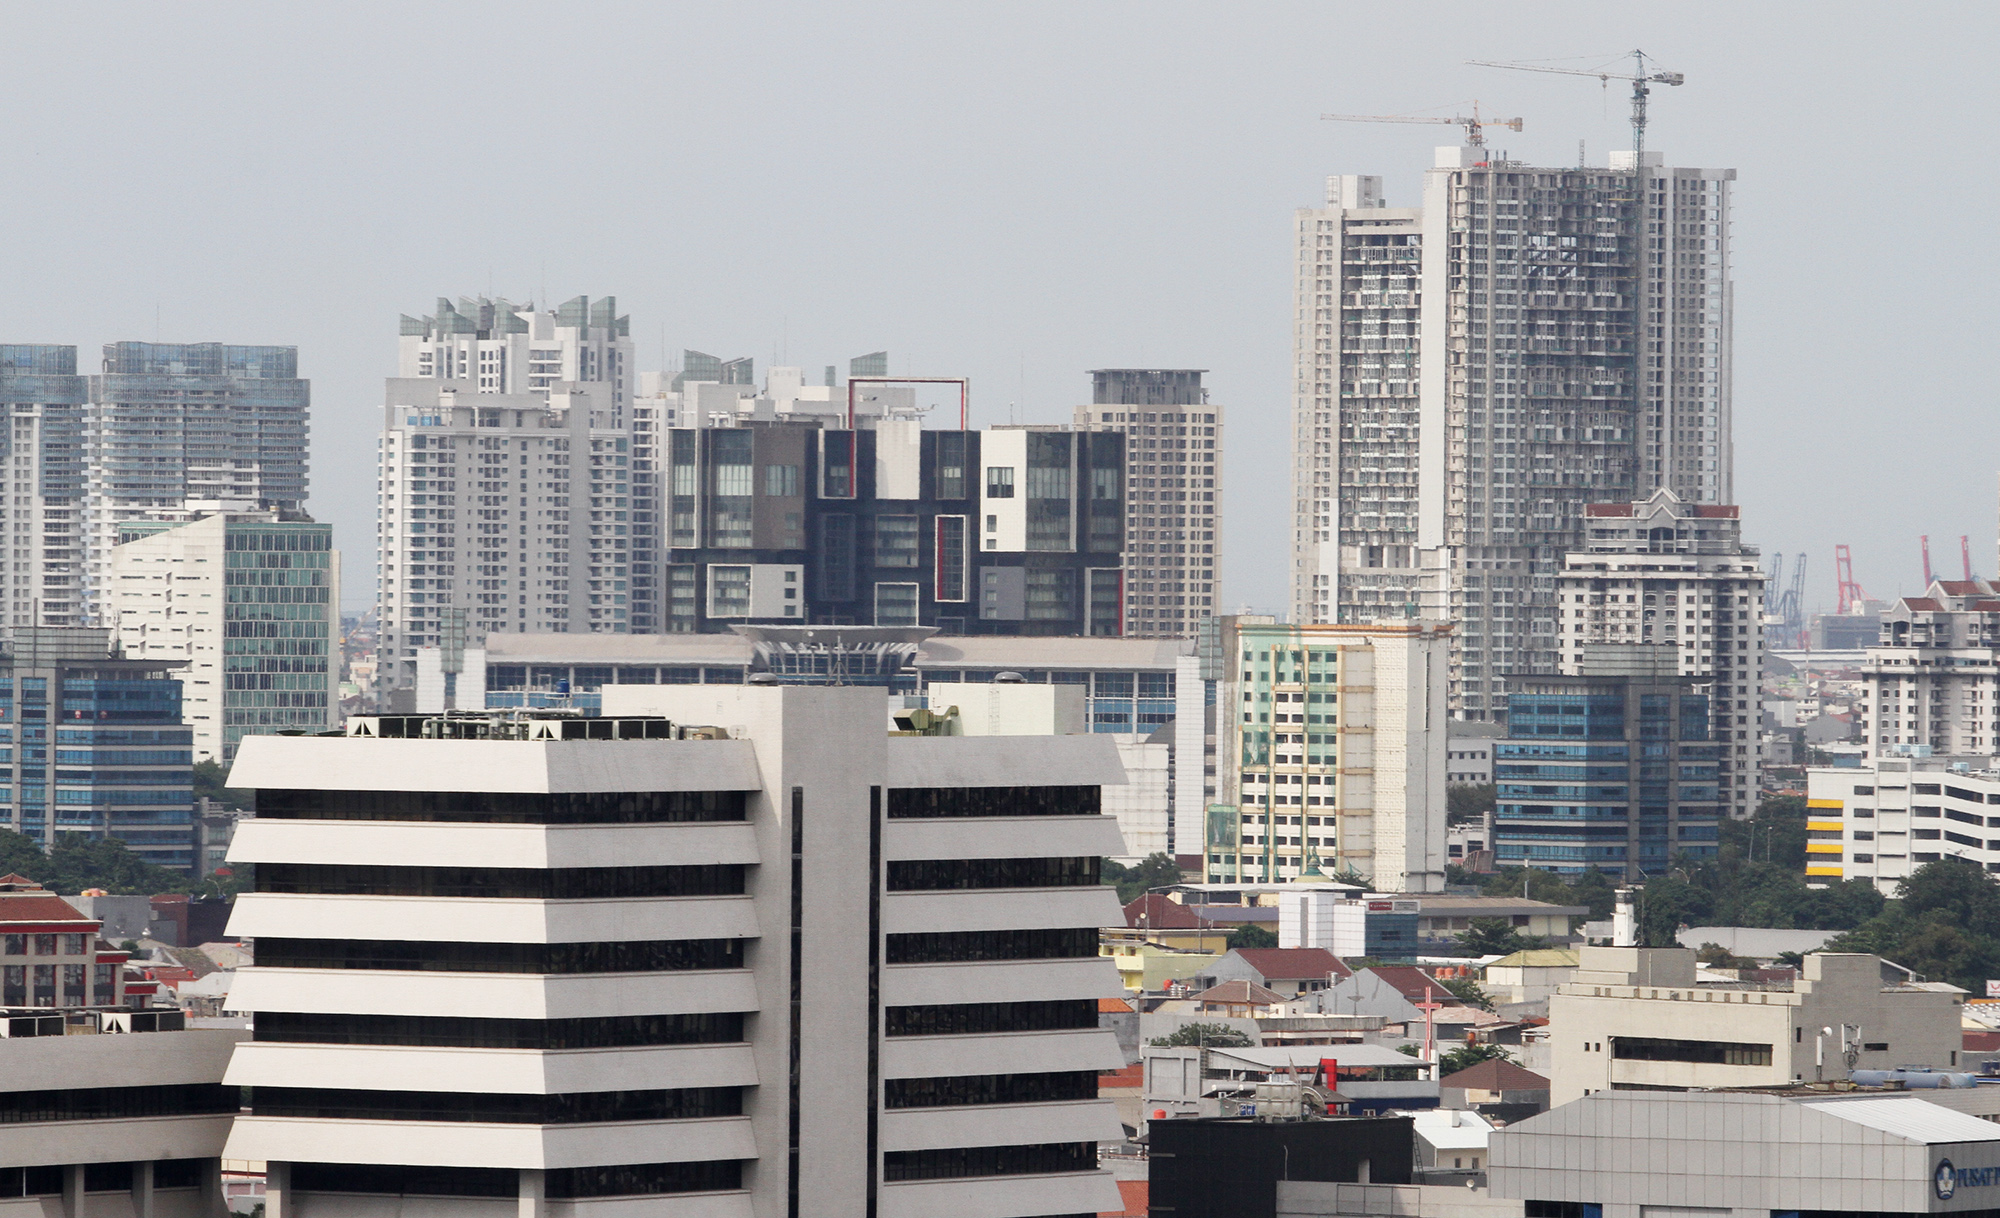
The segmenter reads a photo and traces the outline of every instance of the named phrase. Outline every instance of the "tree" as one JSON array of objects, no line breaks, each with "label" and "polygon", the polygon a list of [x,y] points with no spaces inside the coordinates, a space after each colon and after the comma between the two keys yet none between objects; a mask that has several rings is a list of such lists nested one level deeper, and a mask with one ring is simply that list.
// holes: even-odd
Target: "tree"
[{"label": "tree", "polygon": [[1468,929],[1456,935],[1457,945],[1473,956],[1508,955],[1518,951],[1546,948],[1549,944],[1548,939],[1521,935],[1507,920],[1499,918],[1473,918]]},{"label": "tree", "polygon": [[1246,949],[1275,948],[1279,946],[1279,941],[1276,935],[1263,927],[1252,924],[1245,924],[1232,931],[1225,944],[1231,949]]},{"label": "tree", "polygon": [[231,788],[226,785],[227,773],[220,764],[212,760],[206,760],[193,764],[193,795],[197,800],[206,797],[226,807],[239,810],[249,810],[254,804],[254,792],[248,789]]},{"label": "tree", "polygon": [[1484,1043],[1464,1044],[1441,1055],[1438,1060],[1438,1077],[1443,1078],[1488,1060],[1512,1060],[1511,1056],[1503,1046]]},{"label": "tree", "polygon": [[153,864],[130,850],[119,839],[92,839],[80,834],[60,834],[52,851],[44,854],[31,838],[0,828],[0,873],[17,872],[59,893],[76,894],[87,888],[101,888],[114,895],[151,895],[207,891],[211,885],[191,880],[187,875]]},{"label": "tree", "polygon": [[1480,822],[1495,808],[1497,800],[1497,786],[1491,783],[1483,784],[1458,784],[1447,787],[1447,823],[1452,826]]},{"label": "tree", "polygon": [[1492,1000],[1474,978],[1468,977],[1439,978],[1439,984],[1467,1005],[1488,1011],[1494,1010]]},{"label": "tree", "polygon": [[1696,958],[1698,962],[1720,969],[1753,969],[1758,967],[1758,962],[1752,959],[1739,957],[1714,942],[1704,942],[1696,949]]},{"label": "tree", "polygon": [[1121,904],[1128,904],[1150,889],[1175,885],[1184,881],[1181,871],[1170,855],[1156,851],[1134,866],[1128,867],[1108,859],[1102,863],[1101,881],[1116,886]]},{"label": "tree", "polygon": [[1252,1047],[1252,1038],[1242,1031],[1227,1024],[1211,1022],[1196,1022],[1182,1025],[1167,1036],[1154,1038],[1148,1043],[1155,1047],[1203,1046],[1225,1048]]}]

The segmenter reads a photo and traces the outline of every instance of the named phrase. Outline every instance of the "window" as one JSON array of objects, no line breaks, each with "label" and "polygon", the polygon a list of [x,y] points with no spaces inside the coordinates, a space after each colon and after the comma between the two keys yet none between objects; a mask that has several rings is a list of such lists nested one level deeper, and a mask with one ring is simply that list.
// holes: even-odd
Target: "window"
[{"label": "window", "polygon": [[291,790],[265,787],[256,793],[256,814],[259,818],[411,821],[424,822],[557,824],[592,824],[746,820],[747,815],[744,792],[616,792],[558,794]]},{"label": "window", "polygon": [[778,464],[767,464],[765,468],[765,481],[764,494],[768,497],[792,498],[799,496],[800,476],[800,467],[796,465]]},{"label": "window", "polygon": [[259,1086],[251,1094],[254,1115],[341,1120],[390,1120],[503,1123],[536,1125],[686,1119],[741,1115],[743,1089],[733,1086],[556,1094],[466,1093]]},{"label": "window", "polygon": [[884,1153],[884,1179],[892,1181],[1091,1171],[1097,1167],[1096,1143],[1064,1143],[939,1149]]},{"label": "window", "polygon": [[1094,786],[1019,786],[1007,787],[937,788],[892,788],[888,793],[887,816],[892,819],[921,818],[1018,816],[1093,816],[1101,814],[1102,788]]},{"label": "window", "polygon": [[884,1107],[895,1109],[1082,1100],[1098,1098],[1096,1073],[1087,1071],[890,1079],[885,1084]]},{"label": "window", "polygon": [[732,895],[744,893],[743,865],[711,865],[550,869],[292,864],[263,864],[256,875],[258,892],[311,895],[356,895],[558,900],[679,896]]},{"label": "window", "polygon": [[919,596],[917,583],[877,583],[875,587],[875,626],[913,626],[918,624]]},{"label": "window", "polygon": [[1769,1066],[1772,1059],[1772,1045],[1766,1044],[1627,1037],[1615,1037],[1612,1043],[1612,1055],[1615,1059],[1757,1066]]},{"label": "window", "polygon": [[935,547],[934,600],[946,602],[963,602],[967,599],[969,542],[968,517],[939,515],[935,519]]},{"label": "window", "polygon": [[964,432],[941,431],[936,433],[936,497],[941,500],[954,500],[967,498],[966,460],[967,438]]},{"label": "window", "polygon": [[874,520],[874,564],[879,567],[900,568],[914,568],[919,566],[919,518],[915,516],[885,515]]},{"label": "window", "polygon": [[712,565],[709,569],[710,583],[708,616],[712,618],[749,618],[751,611],[751,569],[747,566]]},{"label": "window", "polygon": [[987,484],[986,497],[997,499],[1010,499],[1014,497],[1015,477],[1015,470],[1011,467],[996,466],[987,468]]},{"label": "window", "polygon": [[273,967],[548,974],[734,969],[743,967],[741,939],[671,940],[542,944],[268,938],[258,941],[263,962]]},{"label": "window", "polygon": [[888,862],[887,885],[889,892],[1072,886],[1095,886],[1099,881],[1099,859],[1092,857],[1057,857],[1053,858],[1024,858],[929,860],[901,860]]},{"label": "window", "polygon": [[281,1012],[259,1012],[254,1018],[254,1039],[260,1042],[556,1050],[678,1044],[739,1043],[745,1038],[742,1013],[621,1016],[554,1019],[364,1015]]},{"label": "window", "polygon": [[1097,1028],[1098,1019],[1095,999],[969,1003],[890,1007],[886,1009],[886,1036],[965,1035]]},{"label": "window", "polygon": [[887,960],[891,964],[965,962],[1030,959],[1061,959],[1097,956],[1098,932],[1095,928],[1066,928],[1046,930],[1025,930],[909,933],[888,935]]}]

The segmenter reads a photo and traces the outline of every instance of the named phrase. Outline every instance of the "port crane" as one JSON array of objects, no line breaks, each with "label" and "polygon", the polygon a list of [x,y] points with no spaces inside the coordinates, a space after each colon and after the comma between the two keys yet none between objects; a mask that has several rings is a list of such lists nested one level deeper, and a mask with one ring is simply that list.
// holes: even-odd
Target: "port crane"
[{"label": "port crane", "polygon": [[1647,124],[1647,106],[1651,85],[1681,86],[1685,81],[1684,73],[1647,70],[1648,55],[1637,49],[1629,53],[1635,64],[1630,76],[1604,69],[1579,69],[1548,66],[1544,64],[1474,60],[1468,62],[1473,65],[1525,71],[1591,77],[1606,85],[1613,79],[1629,80],[1632,87],[1631,103],[1632,113],[1631,119],[1636,162],[1642,167],[1645,131]]},{"label": "port crane", "polygon": [[1438,116],[1321,114],[1322,121],[1339,121],[1458,125],[1465,129],[1468,144],[1477,147],[1484,147],[1484,128],[1489,126],[1506,128],[1518,132],[1523,129],[1523,119],[1519,117],[1508,119],[1482,119],[1479,115],[1478,104],[1475,100],[1470,117],[1456,116],[1449,118]]}]

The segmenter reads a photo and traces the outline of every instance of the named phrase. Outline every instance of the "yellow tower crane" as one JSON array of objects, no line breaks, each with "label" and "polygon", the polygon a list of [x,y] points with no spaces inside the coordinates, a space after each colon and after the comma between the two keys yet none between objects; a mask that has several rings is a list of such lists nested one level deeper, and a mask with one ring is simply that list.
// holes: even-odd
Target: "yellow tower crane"
[{"label": "yellow tower crane", "polygon": [[1522,130],[1523,118],[1485,120],[1479,117],[1478,106],[1475,101],[1471,117],[1457,116],[1448,118],[1431,116],[1372,116],[1329,114],[1320,115],[1323,121],[1343,121],[1458,125],[1465,128],[1468,144],[1478,147],[1484,147],[1483,128],[1487,126],[1503,127],[1518,132]]}]

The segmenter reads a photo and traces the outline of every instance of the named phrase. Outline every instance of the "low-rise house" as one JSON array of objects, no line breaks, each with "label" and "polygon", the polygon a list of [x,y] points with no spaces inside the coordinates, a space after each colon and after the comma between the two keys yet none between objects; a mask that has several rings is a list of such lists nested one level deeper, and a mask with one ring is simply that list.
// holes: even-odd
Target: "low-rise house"
[{"label": "low-rise house", "polygon": [[99,940],[102,921],[85,916],[61,897],[20,874],[0,875],[0,1008],[74,1008],[126,1006],[130,1000],[144,1004],[146,997],[127,999],[124,965],[130,955]]},{"label": "low-rise house", "polygon": [[1498,920],[1524,936],[1548,939],[1554,945],[1577,943],[1579,936],[1571,932],[1572,921],[1587,917],[1590,911],[1584,906],[1563,906],[1517,897],[1501,897],[1446,894],[1411,894],[1422,903],[1417,922],[1419,946],[1427,948],[1455,945],[1458,935],[1470,929],[1474,920]]},{"label": "low-rise house", "polygon": [[1439,1081],[1441,1107],[1473,1111],[1495,1121],[1510,1124],[1548,1110],[1551,1084],[1547,1078],[1504,1059],[1492,1059],[1446,1076]]},{"label": "low-rise house", "polygon": [[1545,1001],[1577,972],[1579,958],[1575,949],[1529,949],[1505,956],[1485,966],[1480,982],[1482,989],[1497,1004],[1531,1003]]},{"label": "low-rise house", "polygon": [[1252,1018],[1273,1013],[1285,1000],[1283,996],[1247,980],[1230,980],[1209,988],[1196,995],[1194,1000],[1200,1013],[1221,1015],[1236,1018]]},{"label": "low-rise house", "polygon": [[1352,975],[1352,970],[1327,949],[1315,948],[1241,948],[1228,950],[1194,978],[1199,985],[1211,986],[1232,980],[1245,980],[1278,993],[1289,1000],[1326,988],[1336,980]]},{"label": "low-rise house", "polygon": [[1416,1163],[1417,1167],[1478,1172],[1484,1169],[1489,1137],[1494,1130],[1493,1124],[1477,1112],[1441,1107],[1413,1113]]}]

